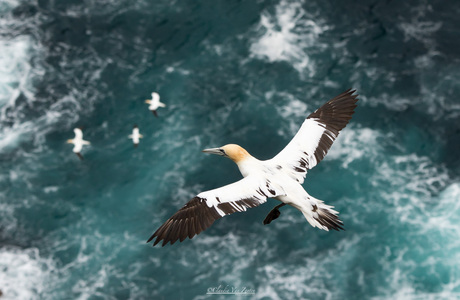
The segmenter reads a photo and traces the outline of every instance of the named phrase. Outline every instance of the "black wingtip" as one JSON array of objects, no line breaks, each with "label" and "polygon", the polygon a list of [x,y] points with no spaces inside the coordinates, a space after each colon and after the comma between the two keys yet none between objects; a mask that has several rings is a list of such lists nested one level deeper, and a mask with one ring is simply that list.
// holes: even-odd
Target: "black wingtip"
[{"label": "black wingtip", "polygon": [[152,110],[153,115],[156,117],[158,117],[158,115],[156,110]]},{"label": "black wingtip", "polygon": [[146,243],[149,243],[154,239],[155,235],[152,235],[147,241]]}]

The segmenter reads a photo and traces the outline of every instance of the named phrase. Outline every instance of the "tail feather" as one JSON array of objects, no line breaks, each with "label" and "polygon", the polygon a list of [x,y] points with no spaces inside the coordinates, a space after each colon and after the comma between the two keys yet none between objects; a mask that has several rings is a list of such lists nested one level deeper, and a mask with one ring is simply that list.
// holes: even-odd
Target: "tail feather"
[{"label": "tail feather", "polygon": [[324,230],[329,231],[329,229],[333,229],[337,231],[341,230],[345,230],[343,227],[343,222],[339,219],[337,211],[333,209],[333,206],[330,206],[323,203],[323,201],[316,199],[310,196],[306,204],[301,210],[303,214],[307,220],[313,227],[317,227]]}]

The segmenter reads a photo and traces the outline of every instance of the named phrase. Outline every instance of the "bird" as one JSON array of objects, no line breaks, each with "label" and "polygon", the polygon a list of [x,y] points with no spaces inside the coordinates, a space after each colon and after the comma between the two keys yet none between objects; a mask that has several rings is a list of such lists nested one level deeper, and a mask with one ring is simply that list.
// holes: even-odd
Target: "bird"
[{"label": "bird", "polygon": [[242,175],[243,179],[225,186],[200,193],[189,201],[154,232],[147,242],[151,242],[155,237],[154,246],[163,240],[162,247],[168,243],[173,244],[178,240],[182,243],[187,237],[191,239],[209,227],[217,220],[232,213],[245,211],[249,208],[256,207],[266,202],[268,198],[273,198],[282,202],[268,214],[263,223],[268,224],[280,215],[279,208],[285,205],[293,206],[301,212],[311,226],[324,230],[344,230],[343,223],[338,217],[339,213],[330,206],[308,194],[302,185],[308,170],[316,166],[325,156],[342,129],[346,126],[354,113],[358,99],[355,90],[349,89],[328,101],[306,118],[297,133],[282,151],[272,158],[267,160],[258,160],[242,147],[235,144],[228,144],[221,147],[204,149],[203,152],[226,157],[236,163]]},{"label": "bird", "polygon": [[90,142],[85,140],[83,140],[83,134],[81,128],[75,128],[74,131],[75,135],[74,139],[69,139],[68,138],[67,143],[74,144],[74,147],[72,151],[82,160],[83,160],[83,157],[80,152],[84,144],[85,145],[90,145]]},{"label": "bird", "polygon": [[143,137],[143,135],[139,133],[139,129],[137,125],[134,125],[133,128],[132,134],[127,137],[131,139],[132,139],[134,144],[135,149],[138,145],[141,137],[142,139]]},{"label": "bird", "polygon": [[158,117],[157,110],[160,107],[166,107],[166,105],[164,103],[160,102],[160,96],[158,93],[154,92],[152,92],[151,97],[152,95],[152,99],[149,99],[145,100],[145,103],[151,104],[149,106],[149,111],[150,109],[155,116],[156,117]]}]

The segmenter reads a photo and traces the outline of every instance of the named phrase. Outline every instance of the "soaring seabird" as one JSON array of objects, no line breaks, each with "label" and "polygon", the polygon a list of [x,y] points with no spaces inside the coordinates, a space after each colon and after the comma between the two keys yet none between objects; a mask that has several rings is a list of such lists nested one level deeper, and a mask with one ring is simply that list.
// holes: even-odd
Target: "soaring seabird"
[{"label": "soaring seabird", "polygon": [[139,133],[139,129],[137,125],[135,125],[134,124],[132,134],[128,137],[133,140],[134,147],[137,147],[139,143],[141,137],[142,139],[143,137],[143,135]]},{"label": "soaring seabird", "polygon": [[83,140],[83,134],[81,129],[79,128],[75,128],[74,131],[75,135],[74,139],[71,139],[67,140],[67,144],[68,143],[74,144],[73,152],[82,160],[83,160],[83,157],[80,152],[84,144],[85,145],[89,145],[90,143],[89,141]]},{"label": "soaring seabird", "polygon": [[166,107],[166,105],[164,103],[160,102],[160,96],[158,93],[154,92],[152,92],[151,97],[152,95],[152,99],[148,99],[144,101],[149,104],[149,110],[151,110],[153,114],[157,117],[158,117],[156,110],[160,107]]},{"label": "soaring seabird", "polygon": [[244,178],[234,183],[198,194],[156,230],[147,243],[156,237],[153,246],[163,240],[163,246],[169,242],[173,244],[178,240],[182,241],[188,237],[192,238],[213,224],[217,219],[236,212],[241,212],[266,202],[269,197],[283,202],[270,212],[263,223],[268,224],[279,216],[280,212],[278,208],[287,204],[299,209],[312,226],[328,231],[330,229],[338,230],[343,229],[343,223],[338,217],[338,213],[333,207],[309,195],[302,186],[307,171],[317,165],[325,156],[341,130],[347,125],[353,114],[358,100],[354,90],[350,89],[330,100],[306,118],[298,132],[286,147],[272,159],[262,161],[255,158],[239,145],[230,144],[217,148],[206,149],[202,152],[228,157],[236,163]]}]

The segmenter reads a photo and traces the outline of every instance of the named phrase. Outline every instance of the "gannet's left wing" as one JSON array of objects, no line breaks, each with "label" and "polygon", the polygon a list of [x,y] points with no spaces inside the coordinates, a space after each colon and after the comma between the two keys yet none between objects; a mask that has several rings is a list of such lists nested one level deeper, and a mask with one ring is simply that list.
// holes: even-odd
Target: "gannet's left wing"
[{"label": "gannet's left wing", "polygon": [[284,195],[282,188],[273,186],[270,181],[262,177],[256,176],[248,176],[234,183],[215,189],[200,193],[190,201],[170,218],[151,236],[147,242],[149,242],[155,238],[154,246],[163,239],[162,247],[169,242],[173,245],[178,239],[181,242],[188,237],[192,238],[212,225],[216,220],[232,213],[245,211],[249,208],[258,206],[266,201],[267,197],[275,197],[279,195]]},{"label": "gannet's left wing", "polygon": [[278,154],[270,160],[273,164],[287,168],[291,176],[301,183],[302,183],[306,175],[308,169],[311,169],[319,163],[325,156],[340,132],[348,123],[352,116],[356,107],[357,95],[353,95],[354,91],[350,89],[328,101],[313,113],[308,116],[297,133],[287,146]]}]

